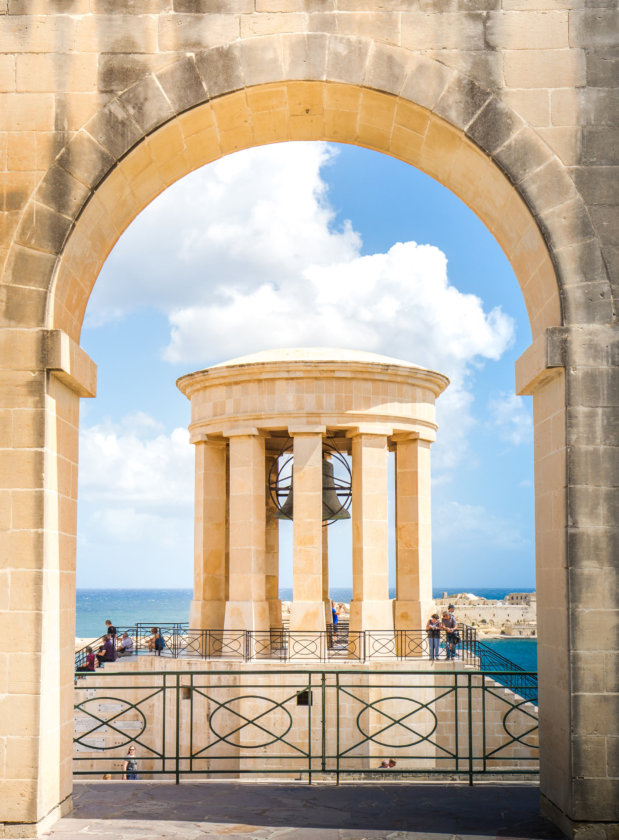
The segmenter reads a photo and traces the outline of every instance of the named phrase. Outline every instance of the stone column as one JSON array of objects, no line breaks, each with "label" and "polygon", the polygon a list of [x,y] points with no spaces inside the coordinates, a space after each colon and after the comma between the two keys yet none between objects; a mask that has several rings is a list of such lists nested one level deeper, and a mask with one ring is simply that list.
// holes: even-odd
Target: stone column
[{"label": "stone column", "polygon": [[350,629],[352,633],[363,630],[393,630],[393,610],[388,591],[388,485],[387,468],[388,440],[386,434],[359,433],[352,434],[352,515],[353,537],[353,598],[350,608]]},{"label": "stone column", "polygon": [[322,595],[325,612],[325,622],[327,626],[332,624],[332,617],[331,602],[329,592],[329,562],[328,539],[329,530],[327,526],[322,526]]},{"label": "stone column", "polygon": [[194,533],[194,596],[190,610],[190,628],[195,629],[223,629],[226,595],[226,497],[227,441],[208,439],[204,434],[195,440],[195,510]]},{"label": "stone column", "polygon": [[229,478],[230,487],[229,510],[229,593],[225,611],[225,630],[269,631],[269,609],[266,597],[265,564],[265,440],[255,431],[243,430],[225,433],[229,440],[229,457],[230,461]]},{"label": "stone column", "polygon": [[279,595],[279,521],[276,516],[277,509],[268,490],[268,482],[271,469],[276,457],[269,454],[266,458],[266,480],[267,484],[266,497],[266,527],[265,550],[266,597],[269,605],[270,629],[280,629],[282,625],[282,607]]},{"label": "stone column", "polygon": [[322,589],[322,442],[325,429],[321,427],[308,429],[289,429],[293,440],[293,490],[294,494],[293,521],[293,603],[291,609],[290,629],[294,631],[309,630],[318,631],[325,630],[325,619]]},{"label": "stone column", "polygon": [[418,630],[424,627],[432,611],[431,495],[430,454],[431,442],[408,436],[396,436],[396,600],[394,606],[395,630]]}]

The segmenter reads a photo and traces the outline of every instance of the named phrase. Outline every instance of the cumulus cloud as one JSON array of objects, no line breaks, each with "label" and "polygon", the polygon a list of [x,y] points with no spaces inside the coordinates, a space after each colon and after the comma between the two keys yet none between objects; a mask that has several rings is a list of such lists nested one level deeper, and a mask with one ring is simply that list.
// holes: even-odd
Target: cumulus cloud
[{"label": "cumulus cloud", "polygon": [[489,423],[491,427],[497,429],[501,438],[515,446],[530,442],[533,438],[533,423],[530,409],[525,398],[504,392],[490,399],[488,404],[489,412]]},{"label": "cumulus cloud", "polygon": [[403,358],[445,372],[453,383],[437,404],[441,429],[435,450],[435,466],[452,467],[466,451],[466,440],[472,424],[470,376],[484,359],[497,360],[514,339],[514,321],[498,307],[487,312],[478,296],[462,293],[449,282],[446,255],[435,246],[412,241],[395,243],[386,253],[364,254],[362,239],[348,220],[338,225],[322,174],[338,154],[336,148],[323,143],[291,143],[246,150],[213,163],[176,183],[143,211],[114,249],[97,284],[87,315],[91,327],[147,304],[165,313],[171,326],[169,340],[161,355],[170,362],[199,366],[270,347],[325,345],[363,349]]},{"label": "cumulus cloud", "polygon": [[106,510],[115,512],[107,523],[117,523],[116,530],[122,531],[131,511],[142,516],[175,517],[179,512],[192,510],[194,472],[193,447],[189,446],[188,430],[177,427],[169,435],[160,431],[160,425],[145,413],[140,413],[126,416],[118,425],[108,422],[83,428],[80,433],[80,498],[87,502],[105,506]]}]

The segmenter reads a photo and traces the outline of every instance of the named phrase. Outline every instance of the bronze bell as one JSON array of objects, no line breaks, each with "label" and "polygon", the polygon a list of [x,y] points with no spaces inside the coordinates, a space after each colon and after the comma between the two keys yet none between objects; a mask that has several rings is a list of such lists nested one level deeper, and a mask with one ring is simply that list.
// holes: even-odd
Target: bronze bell
[{"label": "bronze bell", "polygon": [[[344,508],[337,495],[334,480],[333,464],[328,459],[323,459],[322,464],[322,497],[323,501],[322,508],[322,521],[346,520],[350,518],[350,513]],[[291,478],[291,488],[285,502],[275,515],[279,519],[293,519],[293,498],[294,488]]]}]

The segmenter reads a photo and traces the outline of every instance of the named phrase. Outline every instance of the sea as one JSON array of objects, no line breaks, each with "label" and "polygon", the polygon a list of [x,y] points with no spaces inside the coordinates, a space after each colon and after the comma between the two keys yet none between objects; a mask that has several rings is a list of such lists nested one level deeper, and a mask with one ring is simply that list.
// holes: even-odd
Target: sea
[{"label": "sea", "polygon": [[[121,627],[142,623],[153,625],[188,621],[190,604],[193,594],[191,589],[78,589],[76,601],[76,636],[85,639],[97,638],[105,632],[105,620],[109,618],[113,624]],[[526,670],[537,671],[537,641],[533,639],[507,638],[483,640],[485,644]],[[535,590],[517,587],[507,588],[474,588],[441,586],[433,589],[433,597],[440,598],[443,592],[450,594],[466,591],[488,599],[502,599],[510,592],[516,591],[523,592]],[[330,594],[333,601],[349,603],[353,595],[350,588],[332,588]],[[281,588],[280,594],[281,600],[292,600],[292,589]],[[391,590],[390,597],[395,597],[395,591]]]}]

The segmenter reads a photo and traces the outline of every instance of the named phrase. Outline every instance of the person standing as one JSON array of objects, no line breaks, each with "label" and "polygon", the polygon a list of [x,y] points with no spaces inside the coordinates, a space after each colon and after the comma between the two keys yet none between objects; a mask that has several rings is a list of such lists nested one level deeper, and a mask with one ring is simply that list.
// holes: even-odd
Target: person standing
[{"label": "person standing", "polygon": [[114,643],[117,633],[117,629],[108,618],[105,622],[106,628],[106,635],[111,636]]},{"label": "person standing", "polygon": [[335,602],[332,601],[332,615],[333,631],[334,635],[337,635],[339,618],[339,609],[336,609]]},{"label": "person standing", "polygon": [[453,612],[445,611],[443,613],[442,625],[446,635],[446,659],[449,660],[455,659],[455,651],[457,631],[457,622]]},{"label": "person standing", "polygon": [[441,622],[438,613],[434,613],[428,621],[426,627],[429,643],[430,661],[439,660]]},{"label": "person standing", "polygon": [[123,780],[138,780],[137,769],[137,760],[135,756],[135,746],[131,745],[128,750],[128,753],[123,766]]}]

